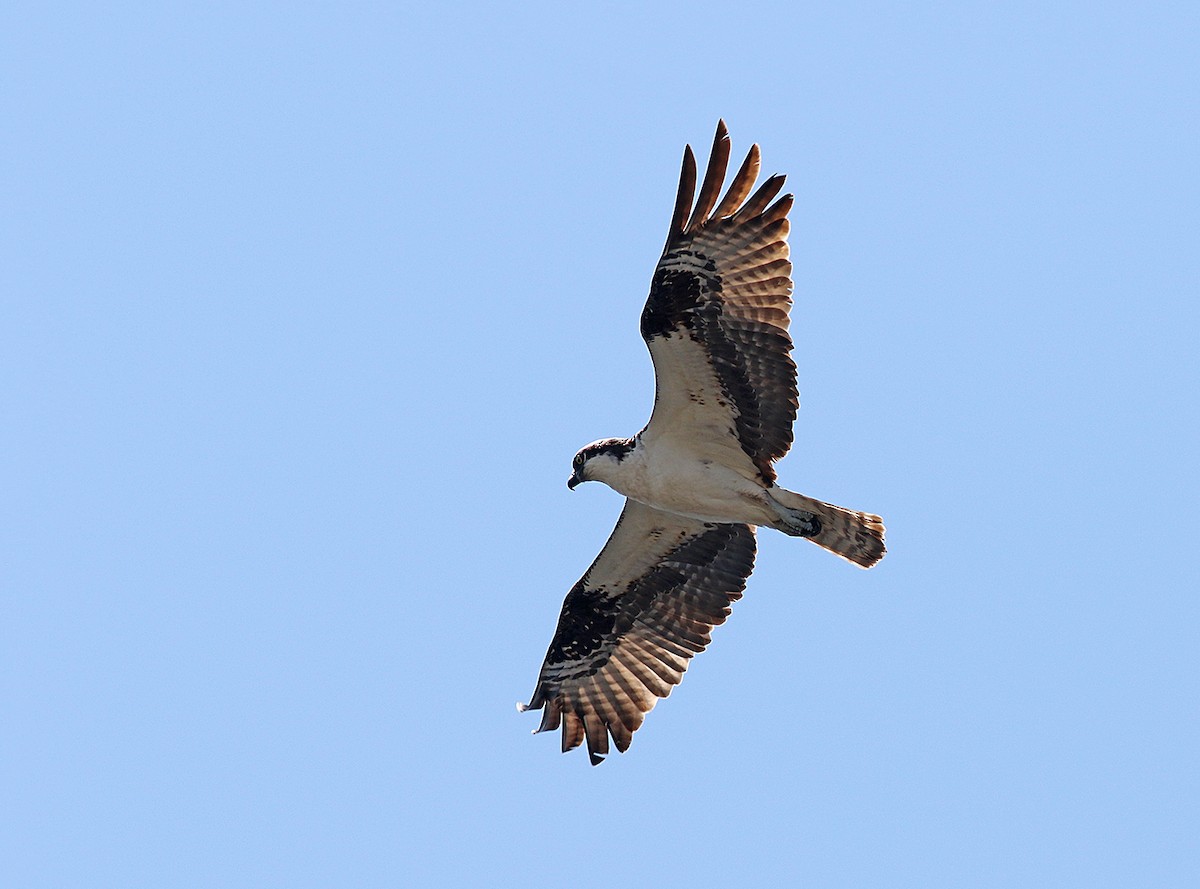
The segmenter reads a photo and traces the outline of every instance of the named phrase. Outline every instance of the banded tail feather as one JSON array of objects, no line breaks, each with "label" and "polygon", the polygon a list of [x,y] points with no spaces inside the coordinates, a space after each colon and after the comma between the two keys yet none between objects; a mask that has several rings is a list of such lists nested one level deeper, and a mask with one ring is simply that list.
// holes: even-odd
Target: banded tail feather
[{"label": "banded tail feather", "polygon": [[774,485],[768,493],[783,509],[815,516],[816,522],[806,521],[803,516],[792,518],[784,514],[775,528],[792,536],[803,536],[825,549],[863,568],[870,568],[882,559],[886,551],[884,542],[885,530],[882,519],[877,515],[855,511],[814,499]]}]

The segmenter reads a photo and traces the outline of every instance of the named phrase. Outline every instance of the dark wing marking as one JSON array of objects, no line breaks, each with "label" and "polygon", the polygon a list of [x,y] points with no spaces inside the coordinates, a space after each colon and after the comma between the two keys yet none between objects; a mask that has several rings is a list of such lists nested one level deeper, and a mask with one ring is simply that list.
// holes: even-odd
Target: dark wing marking
[{"label": "dark wing marking", "polygon": [[723,120],[718,126],[709,164],[693,209],[697,167],[690,146],[686,148],[678,193],[666,246],[654,273],[651,291],[641,317],[641,330],[650,350],[656,373],[655,409],[643,436],[673,436],[693,442],[715,434],[732,434],[761,477],[769,483],[776,479],[772,463],[789,451],[798,404],[795,364],[790,356],[792,344],[788,331],[792,284],[787,238],[792,197],[787,195],[772,203],[784,183],[784,176],[772,176],[747,200],[760,168],[759,146],[753,145],[722,200],[717,204],[731,149]]},{"label": "dark wing marking", "polygon": [[711,628],[726,621],[732,602],[740,598],[754,563],[755,535],[748,525],[706,523],[657,510],[629,499],[620,519],[600,555],[567,596],[531,701],[518,708],[544,710],[537,732],[562,728],[562,751],[570,750],[586,739],[591,764],[597,765],[609,751],[609,738],[624,753],[648,711],[679,682],[692,656],[708,646]]}]

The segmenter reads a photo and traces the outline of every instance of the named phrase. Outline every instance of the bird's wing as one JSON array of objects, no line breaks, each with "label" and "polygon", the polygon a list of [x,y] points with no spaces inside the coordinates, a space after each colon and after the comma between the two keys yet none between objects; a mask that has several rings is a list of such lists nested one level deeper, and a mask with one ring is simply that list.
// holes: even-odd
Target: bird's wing
[{"label": "bird's wing", "polygon": [[712,627],[725,622],[732,602],[740,598],[753,565],[756,547],[753,529],[749,525],[707,523],[658,510],[629,499],[603,551],[566,598],[532,698],[518,709],[543,709],[539,732],[562,727],[562,751],[573,749],[586,739],[590,760],[596,766],[608,753],[610,735],[618,750],[625,752],[648,711],[679,682],[692,656],[707,647]]},{"label": "bird's wing", "polygon": [[686,147],[676,204],[665,249],[654,274],[650,294],[641,317],[641,330],[651,354],[657,379],[653,415],[642,435],[647,442],[672,437],[691,448],[709,449],[716,459],[748,461],[767,483],[775,481],[773,463],[789,450],[798,406],[796,372],[788,330],[792,285],[787,238],[792,195],[775,200],[785,177],[772,176],[748,199],[760,170],[759,148],[755,144],[718,204],[731,149],[723,120],[718,126],[708,167],[695,204],[696,164],[690,146]]}]

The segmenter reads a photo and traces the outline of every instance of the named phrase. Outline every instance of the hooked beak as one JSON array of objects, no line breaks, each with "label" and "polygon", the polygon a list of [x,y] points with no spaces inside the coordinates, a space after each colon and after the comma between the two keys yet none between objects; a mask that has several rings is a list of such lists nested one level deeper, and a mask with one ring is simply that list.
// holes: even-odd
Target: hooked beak
[{"label": "hooked beak", "polygon": [[577,473],[573,473],[571,477],[567,481],[567,486],[570,490],[574,490],[574,488],[584,481]]}]

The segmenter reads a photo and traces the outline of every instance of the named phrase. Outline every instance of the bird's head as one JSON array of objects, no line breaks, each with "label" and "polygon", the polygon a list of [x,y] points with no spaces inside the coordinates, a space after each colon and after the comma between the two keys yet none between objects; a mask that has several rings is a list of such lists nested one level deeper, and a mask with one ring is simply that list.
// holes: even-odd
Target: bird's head
[{"label": "bird's head", "polygon": [[595,480],[607,482],[611,469],[619,465],[634,448],[635,442],[631,439],[604,439],[588,445],[579,451],[575,456],[572,463],[572,474],[567,482],[568,488],[573,489],[582,482]]}]

